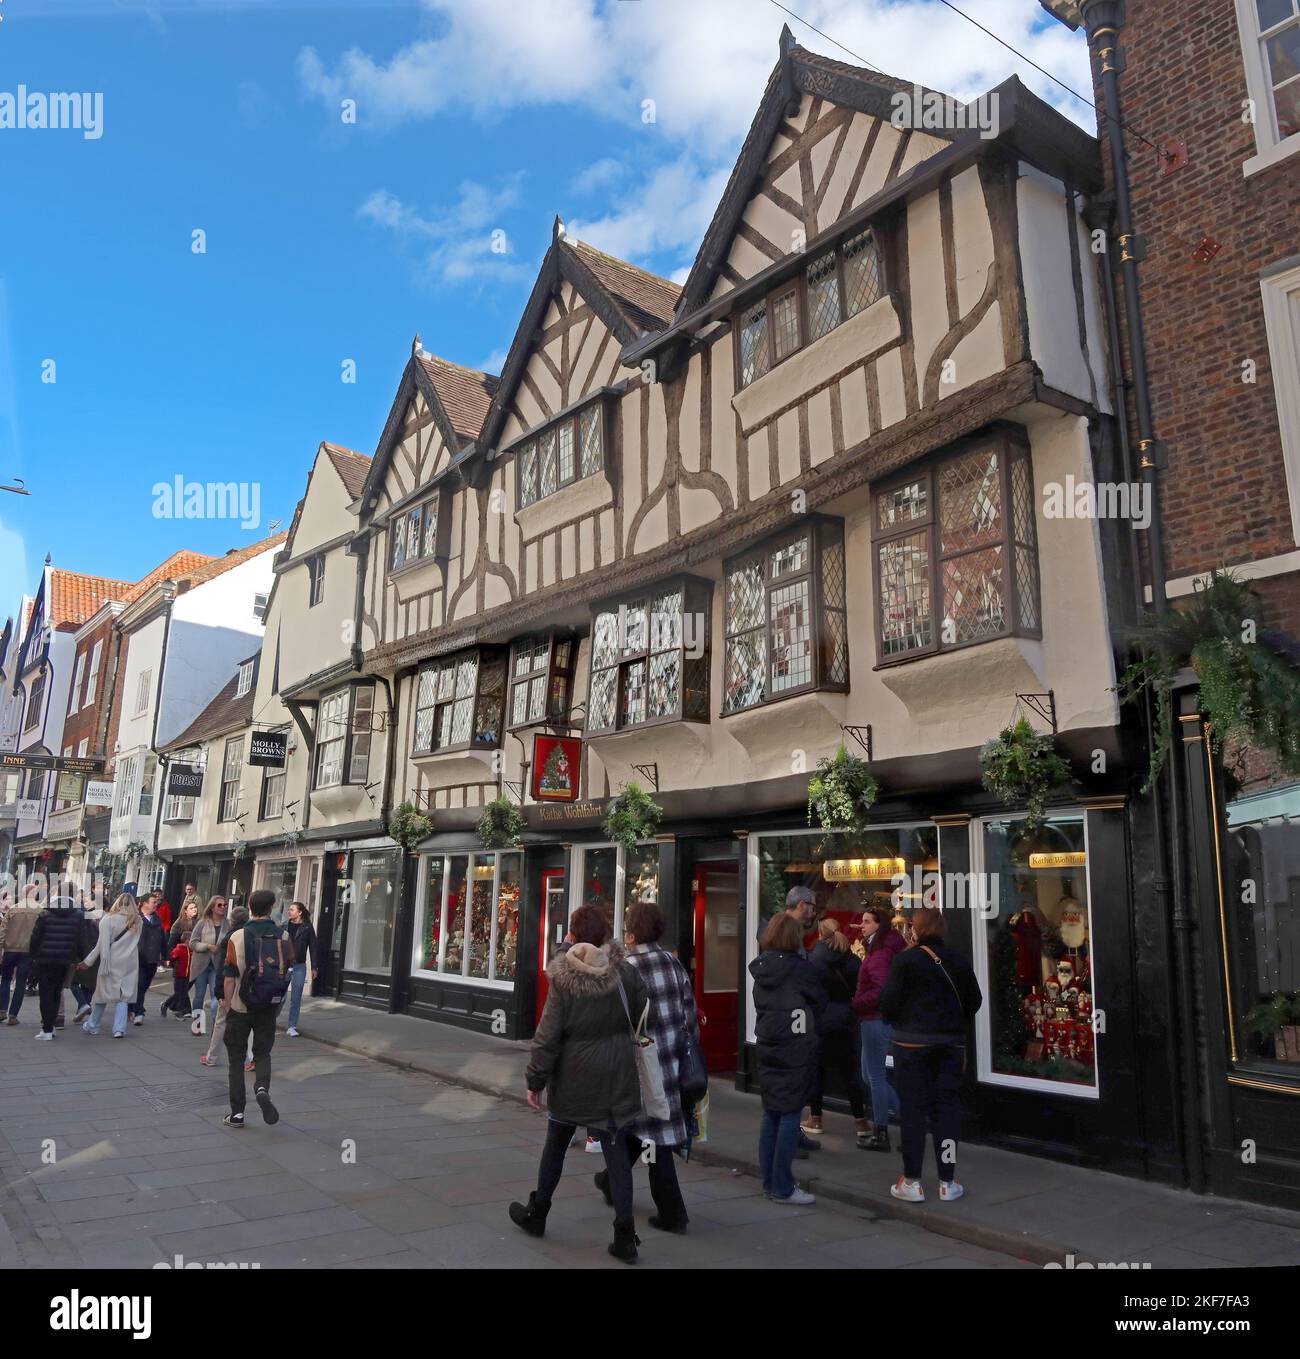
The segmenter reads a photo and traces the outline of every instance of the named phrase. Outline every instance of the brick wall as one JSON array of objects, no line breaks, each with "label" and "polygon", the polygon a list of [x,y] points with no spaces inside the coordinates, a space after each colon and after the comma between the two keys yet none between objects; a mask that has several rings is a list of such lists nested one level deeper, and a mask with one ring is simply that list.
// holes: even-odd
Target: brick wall
[{"label": "brick wall", "polygon": [[[1260,272],[1271,263],[1300,254],[1300,154],[1246,179],[1240,166],[1255,153],[1253,128],[1240,117],[1247,90],[1235,12],[1230,0],[1127,0],[1127,21],[1119,36],[1128,61],[1120,82],[1136,230],[1146,241],[1149,256],[1139,269],[1156,431],[1168,446],[1169,468],[1163,479],[1168,573],[1171,578],[1295,551],[1259,282]],[[1300,573],[1261,583],[1271,623],[1300,636]],[[1155,143],[1172,136],[1186,140],[1191,163],[1169,175],[1138,131]],[[1194,254],[1206,237],[1220,246],[1213,259],[1202,262]],[[1255,384],[1242,382],[1242,362],[1250,358],[1258,365]],[[1102,145],[1108,180],[1110,147]]]},{"label": "brick wall", "polygon": [[110,669],[112,662],[112,618],[108,618],[99,626],[79,640],[73,662],[75,679],[77,659],[81,658],[81,681],[77,693],[70,696],[70,703],[80,704],[85,691],[95,644],[101,641],[102,649],[95,698],[92,704],[68,713],[64,725],[63,744],[76,752],[82,740],[87,740],[87,753],[93,755],[101,752],[103,718],[106,693],[110,686]]}]

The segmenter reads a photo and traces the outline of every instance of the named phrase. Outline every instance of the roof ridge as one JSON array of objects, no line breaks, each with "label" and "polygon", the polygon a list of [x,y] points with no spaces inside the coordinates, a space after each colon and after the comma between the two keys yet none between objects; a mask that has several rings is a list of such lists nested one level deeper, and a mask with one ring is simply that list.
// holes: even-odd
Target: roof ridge
[{"label": "roof ridge", "polygon": [[622,267],[633,269],[677,292],[681,292],[681,286],[664,276],[620,256],[616,256],[577,237],[566,235],[562,240],[562,244],[568,245],[572,248],[580,248]]},{"label": "roof ridge", "polygon": [[451,360],[443,356],[421,349],[416,357],[428,361],[434,362],[466,373],[496,381],[500,375]]}]

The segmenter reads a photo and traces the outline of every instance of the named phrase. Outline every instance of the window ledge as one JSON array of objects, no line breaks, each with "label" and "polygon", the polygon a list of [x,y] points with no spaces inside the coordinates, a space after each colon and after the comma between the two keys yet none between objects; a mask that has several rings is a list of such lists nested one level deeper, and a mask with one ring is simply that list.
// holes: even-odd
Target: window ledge
[{"label": "window ledge", "polygon": [[412,753],[409,758],[422,773],[426,787],[432,790],[459,784],[497,782],[491,766],[499,748],[489,749],[465,749],[446,752]]},{"label": "window ledge", "polygon": [[310,794],[312,805],[325,815],[354,814],[364,805],[369,805],[369,799],[361,785],[345,783],[328,788],[313,789]]},{"label": "window ledge", "polygon": [[588,737],[585,744],[598,756],[608,775],[611,789],[616,791],[629,782],[645,783],[644,776],[631,767],[635,764],[658,764],[661,791],[669,780],[675,787],[691,787],[705,781],[713,762],[710,723],[679,720]]},{"label": "window ledge", "polygon": [[842,726],[846,719],[848,694],[838,691],[814,690],[750,707],[723,717],[724,730],[743,747],[756,768],[765,769],[781,765],[788,769],[791,749],[802,749],[812,752],[824,750],[833,751],[844,738]]},{"label": "window ledge", "polygon": [[1245,161],[1242,168],[1244,177],[1250,177],[1277,164],[1293,155],[1300,153],[1300,133],[1295,133],[1283,140],[1267,147]]},{"label": "window ledge", "polygon": [[745,434],[804,393],[827,381],[859,360],[901,339],[901,323],[892,296],[885,294],[873,304],[784,360],[733,396],[732,404],[740,419]]},{"label": "window ledge", "polygon": [[446,558],[432,556],[419,560],[416,564],[405,566],[396,572],[391,573],[389,578],[399,603],[405,603],[415,596],[443,586],[445,581]]},{"label": "window ledge", "polygon": [[969,726],[972,711],[987,711],[990,737],[1007,718],[1016,693],[1045,691],[1050,687],[1046,679],[1042,642],[1018,637],[1005,637],[878,668],[876,672],[881,683],[903,702],[916,724],[928,727],[946,723],[960,723],[963,728]]},{"label": "window ledge", "polygon": [[613,503],[612,488],[603,470],[574,481],[545,497],[515,512],[515,521],[526,538],[533,539],[553,530],[575,518]]}]

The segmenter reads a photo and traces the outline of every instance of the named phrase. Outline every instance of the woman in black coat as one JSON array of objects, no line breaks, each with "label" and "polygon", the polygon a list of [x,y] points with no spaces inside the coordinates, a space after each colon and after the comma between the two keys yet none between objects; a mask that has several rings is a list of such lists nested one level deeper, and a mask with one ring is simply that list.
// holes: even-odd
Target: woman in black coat
[{"label": "woman in black coat", "polygon": [[38,1040],[52,1041],[64,984],[70,967],[82,957],[82,929],[84,914],[70,897],[61,897],[53,900],[38,918],[33,928],[29,951],[38,985],[42,1031],[36,1035]]},{"label": "woman in black coat", "polygon": [[757,1062],[763,1108],[759,1150],[764,1192],[773,1202],[800,1205],[812,1204],[816,1199],[794,1183],[792,1166],[799,1139],[799,1117],[816,1080],[819,1048],[819,1028],[826,1003],[826,994],[811,963],[801,955],[802,931],[792,915],[783,911],[770,920],[761,937],[759,957],[750,964],[756,1013]]},{"label": "woman in black coat", "polygon": [[810,1116],[800,1124],[803,1132],[819,1137],[823,1132],[823,1096],[826,1071],[835,1070],[848,1094],[859,1146],[865,1146],[869,1131],[860,1071],[859,1024],[852,1010],[852,1002],[858,979],[860,962],[832,917],[826,917],[818,923],[819,939],[808,958],[826,994],[827,1001],[820,1025],[820,1048],[813,1087],[809,1100]]}]

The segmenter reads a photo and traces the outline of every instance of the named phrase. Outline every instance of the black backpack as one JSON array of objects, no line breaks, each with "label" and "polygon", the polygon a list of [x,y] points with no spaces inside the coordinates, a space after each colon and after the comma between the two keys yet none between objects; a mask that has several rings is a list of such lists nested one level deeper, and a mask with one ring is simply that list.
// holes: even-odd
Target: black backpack
[{"label": "black backpack", "polygon": [[289,972],[293,959],[293,949],[286,935],[277,929],[276,934],[252,933],[246,927],[242,932],[244,937],[245,965],[239,983],[239,996],[247,1008],[260,1008],[279,1005],[289,988]]}]

